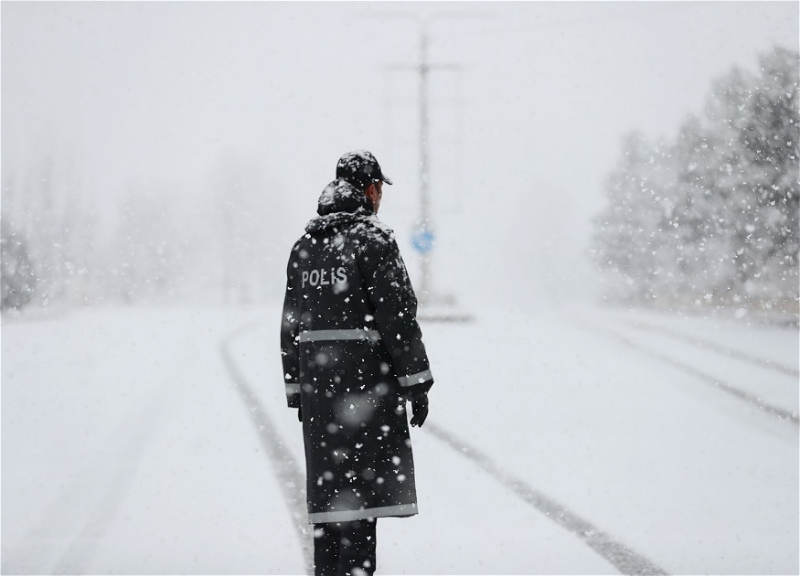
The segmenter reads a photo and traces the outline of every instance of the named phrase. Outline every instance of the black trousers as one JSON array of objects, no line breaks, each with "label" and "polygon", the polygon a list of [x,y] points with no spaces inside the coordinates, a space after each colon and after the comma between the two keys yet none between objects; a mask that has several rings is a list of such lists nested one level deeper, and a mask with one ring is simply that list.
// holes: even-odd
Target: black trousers
[{"label": "black trousers", "polygon": [[324,523],[314,524],[314,559],[316,576],[370,576],[374,573],[376,565],[376,530],[377,518],[338,523]]}]

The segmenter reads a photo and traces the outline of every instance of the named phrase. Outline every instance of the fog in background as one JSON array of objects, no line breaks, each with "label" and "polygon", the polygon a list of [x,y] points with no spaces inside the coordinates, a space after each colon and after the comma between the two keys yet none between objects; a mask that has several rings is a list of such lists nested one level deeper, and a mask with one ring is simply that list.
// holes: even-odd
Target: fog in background
[{"label": "fog in background", "polygon": [[[412,429],[414,461],[392,454],[398,483],[412,469],[420,517],[402,522],[380,518],[377,570],[384,574],[799,574],[800,486],[800,309],[800,11],[798,2],[516,2],[512,3],[14,2],[0,1],[2,413],[2,563],[2,574],[313,574],[314,546],[306,489],[338,475],[376,479],[363,443],[349,442],[375,430],[374,414],[418,414],[419,402],[400,403],[402,365],[372,384],[348,354],[313,354],[314,383],[301,366],[302,415],[293,409],[297,384],[286,385],[278,325],[289,251],[311,218],[343,152],[371,150],[395,185],[385,187],[379,218],[394,230],[420,300],[419,318],[434,380],[425,427]],[[411,239],[420,213],[419,22],[428,22],[431,225],[436,234],[430,293]],[[304,467],[306,447],[317,441],[314,414],[334,419],[325,426],[333,468],[319,476]],[[378,438],[407,433],[401,417]],[[321,381],[333,407],[319,407]]]},{"label": "fog in background", "polygon": [[410,237],[419,209],[418,76],[409,67],[419,63],[418,19],[430,18],[430,64],[458,64],[461,69],[433,71],[430,82],[431,197],[437,242],[432,261],[434,292],[453,295],[469,310],[488,302],[530,307],[599,300],[598,280],[591,257],[592,219],[604,208],[603,182],[621,155],[623,135],[637,129],[650,138],[673,137],[688,114],[704,110],[712,81],[736,66],[755,72],[758,56],[777,46],[798,49],[798,4],[790,2],[392,3],[2,3],[2,224],[26,241],[38,279],[32,303],[40,306],[153,302],[263,302],[281,299],[289,249],[315,211],[318,195],[334,175],[336,160],[346,151],[365,147],[373,152],[395,185],[386,187],[380,217],[395,231],[415,285],[420,272]]}]

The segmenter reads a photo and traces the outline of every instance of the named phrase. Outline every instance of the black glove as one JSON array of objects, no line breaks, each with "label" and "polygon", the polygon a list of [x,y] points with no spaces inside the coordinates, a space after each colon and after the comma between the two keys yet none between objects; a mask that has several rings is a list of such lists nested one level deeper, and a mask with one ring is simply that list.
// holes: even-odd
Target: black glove
[{"label": "black glove", "polygon": [[427,394],[422,394],[424,395],[411,399],[413,416],[410,422],[411,426],[422,426],[428,414],[429,406]]},{"label": "black glove", "polygon": [[298,411],[297,413],[298,419],[301,423],[302,421],[302,406],[298,406]]}]

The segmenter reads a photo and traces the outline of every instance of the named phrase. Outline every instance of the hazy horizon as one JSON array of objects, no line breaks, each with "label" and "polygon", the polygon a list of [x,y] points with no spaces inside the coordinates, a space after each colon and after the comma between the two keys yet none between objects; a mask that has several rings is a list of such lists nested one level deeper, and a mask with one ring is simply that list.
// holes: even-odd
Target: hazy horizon
[{"label": "hazy horizon", "polygon": [[[430,62],[460,64],[462,72],[434,71],[431,76],[431,193],[438,244],[434,259],[435,288],[473,304],[495,295],[499,284],[508,295],[532,294],[532,303],[595,298],[593,267],[586,256],[592,218],[603,206],[602,182],[620,155],[621,137],[636,128],[652,139],[673,137],[688,113],[702,113],[712,82],[735,66],[755,71],[758,56],[778,44],[797,49],[798,3],[658,3],[216,3],[2,3],[2,155],[4,214],[24,212],[41,158],[51,154],[56,178],[55,203],[96,212],[92,217],[107,239],[117,229],[122,202],[144,203],[168,211],[195,246],[207,252],[219,243],[219,181],[248,169],[258,183],[259,197],[243,196],[268,218],[251,224],[259,238],[251,262],[264,267],[271,298],[278,298],[288,248],[315,212],[317,196],[332,177],[336,159],[345,151],[362,147],[373,151],[395,183],[386,192],[380,218],[395,230],[415,282],[418,271],[409,236],[418,211],[417,75],[409,70],[387,71],[389,64],[414,65],[418,58],[417,23],[398,15],[452,14],[431,24]],[[452,105],[461,96],[463,108]]]}]

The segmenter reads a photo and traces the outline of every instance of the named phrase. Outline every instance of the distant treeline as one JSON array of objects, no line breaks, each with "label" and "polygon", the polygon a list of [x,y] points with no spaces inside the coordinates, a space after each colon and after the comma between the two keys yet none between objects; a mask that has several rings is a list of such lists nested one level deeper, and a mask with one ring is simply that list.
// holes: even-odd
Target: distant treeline
[{"label": "distant treeline", "polygon": [[606,297],[611,301],[675,307],[735,306],[747,309],[777,309],[798,311],[798,220],[800,189],[798,166],[800,155],[800,118],[798,114],[798,52],[777,47],[759,57],[759,73],[754,75],[736,68],[714,83],[703,115],[687,117],[672,142],[649,142],[640,132],[629,134],[623,142],[621,159],[604,184],[608,207],[595,219],[594,257],[605,274]]},{"label": "distant treeline", "polygon": [[264,173],[257,158],[226,156],[208,170],[209,185],[181,202],[173,187],[159,181],[144,179],[133,183],[102,212],[98,200],[101,192],[76,171],[66,153],[35,153],[24,163],[3,165],[1,238],[2,256],[2,310],[20,309],[27,306],[59,308],[105,304],[129,304],[191,301],[253,303],[277,297],[283,290],[282,279],[274,280],[278,251],[282,246],[278,233],[282,209],[279,190]]}]

